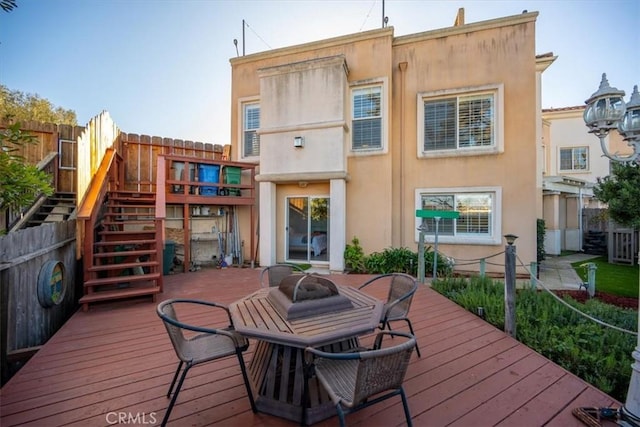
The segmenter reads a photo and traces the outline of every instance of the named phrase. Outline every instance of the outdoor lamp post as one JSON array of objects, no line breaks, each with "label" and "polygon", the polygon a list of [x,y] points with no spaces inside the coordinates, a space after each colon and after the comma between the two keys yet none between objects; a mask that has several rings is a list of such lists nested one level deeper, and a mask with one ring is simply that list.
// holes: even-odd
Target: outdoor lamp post
[{"label": "outdoor lamp post", "polygon": [[[629,163],[634,162],[640,168],[640,96],[637,85],[635,86],[629,102],[625,104],[624,99],[625,93],[615,88],[610,87],[605,74],[603,74],[599,89],[585,102],[587,106],[584,112],[584,120],[590,132],[596,135],[600,140],[602,150],[605,156],[616,162]],[[620,410],[620,420],[622,425],[629,426],[640,426],[640,335],[639,333],[637,346],[632,353],[633,360],[631,377],[625,404]],[[612,129],[617,129],[629,146],[633,148],[633,153],[627,155],[611,154],[607,148],[604,140]],[[638,323],[640,331],[640,307],[639,305]]]},{"label": "outdoor lamp post", "polygon": [[[626,163],[633,162],[639,163],[640,157],[640,96],[637,85],[635,86],[629,102],[625,105],[624,98],[626,92],[610,87],[605,74],[603,74],[599,89],[585,102],[587,104],[583,117],[590,133],[595,134],[600,140],[602,150],[605,156],[614,161]],[[606,137],[612,129],[616,129],[633,149],[633,153],[625,156],[610,153],[605,142]]]}]

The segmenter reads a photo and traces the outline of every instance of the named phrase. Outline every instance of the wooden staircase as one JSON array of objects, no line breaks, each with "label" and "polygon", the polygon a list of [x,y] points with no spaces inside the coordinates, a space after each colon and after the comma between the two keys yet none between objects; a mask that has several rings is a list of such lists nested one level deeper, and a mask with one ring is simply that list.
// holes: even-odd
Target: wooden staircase
[{"label": "wooden staircase", "polygon": [[155,303],[157,293],[162,292],[163,243],[161,230],[162,222],[156,218],[156,209],[155,193],[142,193],[130,191],[112,190],[107,192],[93,230],[88,230],[84,237],[85,259],[84,295],[80,300],[84,311],[88,310],[88,303],[150,295]]},{"label": "wooden staircase", "polygon": [[29,227],[38,226],[45,223],[64,221],[68,220],[74,212],[76,208],[76,197],[75,193],[57,192],[46,199],[39,208],[28,220],[24,226]]}]

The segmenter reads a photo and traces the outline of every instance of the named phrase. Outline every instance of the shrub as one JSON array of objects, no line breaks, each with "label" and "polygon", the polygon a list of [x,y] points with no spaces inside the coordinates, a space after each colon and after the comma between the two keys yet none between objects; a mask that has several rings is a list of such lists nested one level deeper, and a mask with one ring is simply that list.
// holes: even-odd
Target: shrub
[{"label": "shrub", "polygon": [[363,249],[360,245],[359,239],[354,236],[351,243],[346,245],[344,253],[345,268],[351,272],[356,273],[365,273],[365,257]]},{"label": "shrub", "polygon": [[[596,387],[620,401],[624,401],[631,374],[632,353],[636,338],[632,335],[599,325],[561,303],[548,293],[541,293],[531,289],[518,290],[516,301],[516,331],[518,340]],[[502,283],[475,277],[468,280],[460,278],[454,279],[437,280],[432,283],[432,288],[475,314],[478,307],[483,307],[487,321],[500,329],[504,329],[504,296]],[[595,318],[627,330],[637,331],[637,312],[608,305],[596,300],[590,300],[585,304],[581,304],[567,297],[566,303]]]}]

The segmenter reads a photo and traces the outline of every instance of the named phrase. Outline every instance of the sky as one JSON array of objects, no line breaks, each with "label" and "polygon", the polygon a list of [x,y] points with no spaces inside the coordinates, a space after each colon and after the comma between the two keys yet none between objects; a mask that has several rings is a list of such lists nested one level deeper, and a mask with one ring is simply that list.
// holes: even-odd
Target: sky
[{"label": "sky", "polygon": [[[105,109],[117,125],[124,132],[220,144],[230,144],[231,78],[230,58],[243,54],[243,19],[245,53],[250,54],[380,28],[382,24],[382,0],[333,1],[288,0],[17,0],[18,7],[9,13],[0,11],[0,83],[11,89],[38,95],[49,100],[56,106],[75,111],[81,126]],[[628,101],[633,85],[640,84],[640,0],[452,1],[420,0],[385,0],[384,11],[395,37],[453,26],[458,8],[464,7],[466,24],[520,14],[524,10],[540,12],[536,24],[536,54],[551,52],[559,57],[542,76],[542,108],[557,108],[581,105],[598,89],[602,73],[606,72],[611,85],[626,92]]]}]

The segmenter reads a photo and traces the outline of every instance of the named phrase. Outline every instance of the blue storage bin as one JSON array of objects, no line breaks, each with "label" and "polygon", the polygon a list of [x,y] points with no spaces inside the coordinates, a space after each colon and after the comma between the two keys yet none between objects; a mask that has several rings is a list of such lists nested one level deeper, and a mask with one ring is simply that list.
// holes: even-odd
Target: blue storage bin
[{"label": "blue storage bin", "polygon": [[[200,164],[198,167],[199,182],[204,183],[219,183],[219,179],[220,165],[212,165]],[[200,194],[207,196],[213,196],[217,195],[218,190],[218,186],[200,186]]]}]

